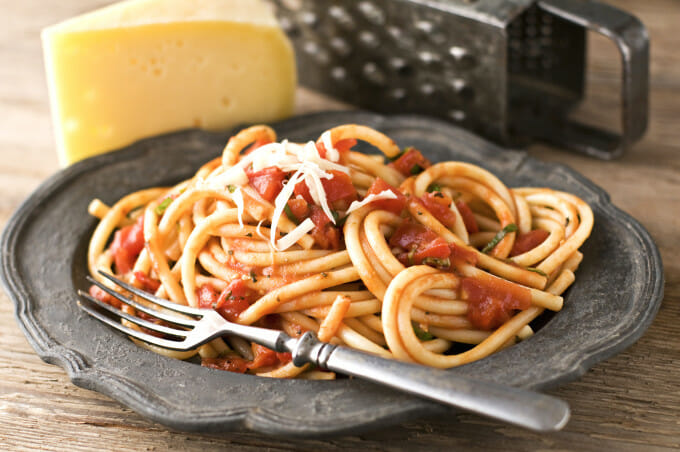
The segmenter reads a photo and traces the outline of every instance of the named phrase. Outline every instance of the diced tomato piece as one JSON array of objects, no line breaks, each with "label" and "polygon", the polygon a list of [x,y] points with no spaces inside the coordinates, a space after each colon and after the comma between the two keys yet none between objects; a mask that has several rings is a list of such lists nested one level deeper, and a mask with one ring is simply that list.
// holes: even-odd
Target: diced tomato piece
[{"label": "diced tomato piece", "polygon": [[217,291],[209,284],[202,284],[197,290],[197,295],[199,307],[203,309],[213,309],[218,299],[219,295]]},{"label": "diced tomato piece", "polygon": [[146,291],[152,293],[156,292],[160,286],[160,281],[153,279],[149,276],[142,272],[138,271],[134,272],[134,276],[137,281],[141,284],[141,288]]},{"label": "diced tomato piece", "polygon": [[451,249],[451,257],[452,262],[467,263],[474,266],[477,265],[478,257],[475,251],[468,249],[464,247],[453,244],[448,244]]},{"label": "diced tomato piece", "polygon": [[[335,149],[339,152],[340,156],[340,162],[346,161],[347,155],[352,147],[354,147],[357,143],[357,139],[344,139],[346,140],[341,140],[334,144]],[[317,142],[316,145],[319,154],[322,158],[326,158],[326,150],[324,144],[321,142]]]},{"label": "diced tomato piece", "polygon": [[390,238],[389,242],[392,247],[399,247],[407,251],[397,257],[406,265],[417,265],[422,263],[424,259],[428,258],[439,259],[447,259],[451,254],[451,249],[448,243],[431,230],[423,225],[409,221],[403,222]]},{"label": "diced tomato piece", "polygon": [[278,357],[276,352],[259,344],[253,343],[252,348],[254,356],[254,359],[248,364],[248,368],[253,369],[264,367],[269,367],[274,366],[279,363]]},{"label": "diced tomato piece", "polygon": [[302,181],[297,183],[294,189],[294,194],[298,196],[303,198],[308,204],[313,204],[313,198],[312,198],[308,187],[305,182],[306,181]]},{"label": "diced tomato piece", "polygon": [[319,247],[323,249],[339,249],[341,246],[342,236],[340,230],[330,224],[328,224],[322,228],[316,227],[311,231],[311,235]]},{"label": "diced tomato piece", "polygon": [[311,205],[309,211],[310,213],[309,218],[311,218],[317,228],[322,228],[328,224],[331,223],[331,219],[327,216],[323,209],[315,205]]},{"label": "diced tomato piece", "polygon": [[340,200],[348,201],[350,202],[357,199],[357,193],[355,188],[349,175],[343,172],[334,170],[328,171],[334,176],[330,179],[321,179],[324,190],[326,194],[326,197],[329,203],[333,203]]},{"label": "diced tomato piece", "polygon": [[406,149],[404,153],[396,160],[391,165],[401,173],[407,177],[412,175],[419,174],[424,169],[432,165],[422,154],[420,151],[412,147]]},{"label": "diced tomato piece", "polygon": [[[329,179],[321,178],[323,188],[326,194],[326,198],[329,204],[339,201],[344,201],[348,203],[357,199],[357,192],[348,174],[340,171],[331,170],[329,173],[333,174],[333,178]],[[295,194],[301,197],[310,204],[314,203],[309,188],[305,182],[301,181],[296,184],[294,191]]]},{"label": "diced tomato piece", "polygon": [[368,190],[367,195],[378,194],[388,190],[395,194],[398,198],[394,199],[384,199],[371,202],[370,205],[378,210],[386,210],[398,215],[402,212],[405,207],[407,200],[406,196],[403,195],[400,190],[390,185],[382,179],[377,177]]},{"label": "diced tomato piece", "polygon": [[258,148],[267,144],[271,143],[272,142],[266,139],[258,139],[243,153],[247,155]]},{"label": "diced tomato piece", "polygon": [[141,217],[133,224],[122,228],[115,232],[111,248],[113,255],[117,273],[122,274],[129,272],[134,267],[134,263],[144,246],[143,223],[143,216],[139,216]]},{"label": "diced tomato piece", "polygon": [[425,208],[439,221],[445,226],[450,228],[454,226],[457,218],[454,212],[449,207],[453,201],[446,195],[445,195],[440,192],[434,193],[426,193],[419,199]]},{"label": "diced tomato piece", "polygon": [[312,236],[319,247],[323,249],[339,249],[341,244],[341,234],[338,228],[333,225],[328,217],[321,208],[315,205],[310,205],[310,218],[314,222],[315,226],[311,233]]},{"label": "diced tomato piece", "polygon": [[100,301],[116,308],[121,309],[122,303],[117,299],[106,292],[102,289],[95,285],[91,285],[88,291],[91,296]]},{"label": "diced tomato piece", "polygon": [[541,229],[536,229],[523,234],[518,234],[516,238],[510,254],[511,257],[519,255],[531,250],[545,241],[549,235],[549,232]]},{"label": "diced tomato piece", "polygon": [[308,216],[309,209],[309,205],[304,199],[300,198],[291,198],[288,202],[288,206],[291,212],[297,219],[301,221]]},{"label": "diced tomato piece", "polygon": [[469,321],[477,328],[485,330],[493,330],[509,320],[517,310],[525,310],[531,306],[531,295],[530,290],[499,278],[489,275],[482,277],[465,277],[461,282],[461,288],[463,295],[469,306],[467,316]]},{"label": "diced tomato piece", "polygon": [[250,305],[249,299],[251,294],[244,281],[240,279],[237,279],[232,281],[220,295],[213,307],[216,311],[226,319],[233,322],[237,320],[240,314],[247,309]]},{"label": "diced tomato piece", "polygon": [[270,167],[257,171],[245,170],[248,176],[250,185],[267,201],[273,201],[283,188],[283,181],[287,174],[278,167]]},{"label": "diced tomato piece", "polygon": [[462,218],[466,228],[467,232],[471,234],[479,232],[479,229],[476,220],[472,211],[466,203],[462,201],[456,202],[456,206]]},{"label": "diced tomato piece", "polygon": [[213,358],[202,358],[201,363],[202,366],[214,369],[228,371],[238,373],[245,373],[248,369],[248,361],[238,356],[225,356],[227,357]]}]

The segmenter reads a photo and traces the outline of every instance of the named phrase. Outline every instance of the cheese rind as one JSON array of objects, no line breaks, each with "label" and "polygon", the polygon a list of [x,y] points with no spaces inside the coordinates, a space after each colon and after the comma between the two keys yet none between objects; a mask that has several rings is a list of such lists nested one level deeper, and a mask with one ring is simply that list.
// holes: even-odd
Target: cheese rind
[{"label": "cheese rind", "polygon": [[[227,0],[208,2],[204,0],[136,0],[121,3],[43,30],[43,43],[52,110],[60,162],[66,165],[87,157],[124,146],[142,138],[183,128],[198,127],[210,130],[225,129],[241,123],[268,122],[284,118],[292,113],[296,78],[293,49],[270,12],[259,0]],[[247,11],[240,7],[246,3],[252,6],[253,21],[247,21]],[[159,5],[160,15],[153,17],[154,5]],[[222,7],[222,14],[216,14],[216,5]],[[200,9],[186,8],[188,3]],[[235,8],[229,16],[229,5]],[[201,4],[210,10],[200,10]],[[134,14],[136,6],[140,14]]]}]

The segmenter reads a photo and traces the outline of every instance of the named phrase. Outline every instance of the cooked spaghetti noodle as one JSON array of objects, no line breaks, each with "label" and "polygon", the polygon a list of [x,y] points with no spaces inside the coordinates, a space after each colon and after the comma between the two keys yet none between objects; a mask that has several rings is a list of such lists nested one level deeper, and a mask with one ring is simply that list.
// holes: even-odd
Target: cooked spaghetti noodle
[{"label": "cooked spaghetti noodle", "polygon": [[[325,132],[317,141],[304,144],[277,141],[276,133],[266,125],[247,128],[230,139],[221,157],[204,164],[192,178],[170,188],[151,188],[130,194],[110,207],[95,199],[88,210],[100,220],[89,244],[88,263],[91,276],[109,285],[96,271],[112,272],[136,286],[177,303],[216,310],[228,320],[279,329],[293,336],[314,330],[321,340],[345,345],[386,357],[445,369],[478,360],[533,334],[530,323],[545,310],[560,311],[563,301],[561,295],[572,282],[582,256],[578,250],[591,232],[594,217],[588,205],[574,195],[545,188],[507,188],[496,176],[473,164],[451,161],[431,165],[416,148],[401,149],[384,134],[364,126],[344,125]],[[204,366],[271,377],[333,378],[333,373],[293,366],[289,356],[234,338],[217,339],[193,351],[179,353],[139,343],[163,355],[186,359],[198,354]],[[385,155],[365,155],[351,149],[360,140],[371,144]],[[107,303],[117,303],[94,285],[90,293]]]}]

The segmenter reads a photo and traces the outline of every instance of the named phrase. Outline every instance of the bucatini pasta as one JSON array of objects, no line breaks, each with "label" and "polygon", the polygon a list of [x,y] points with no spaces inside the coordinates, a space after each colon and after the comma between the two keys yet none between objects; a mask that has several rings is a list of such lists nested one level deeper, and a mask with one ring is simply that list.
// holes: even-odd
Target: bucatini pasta
[{"label": "bucatini pasta", "polygon": [[[108,285],[97,271],[112,272],[136,286],[180,304],[216,310],[229,321],[281,329],[294,336],[313,330],[324,341],[341,344],[386,357],[445,369],[478,360],[533,334],[530,323],[546,309],[559,312],[563,303],[561,295],[572,282],[582,256],[578,249],[592,232],[593,214],[586,202],[571,194],[546,188],[507,188],[496,176],[476,165],[454,161],[431,164],[416,148],[401,149],[386,135],[362,125],[343,125],[324,132],[315,143],[279,142],[273,129],[262,125],[244,129],[229,140],[221,156],[203,165],[193,177],[173,187],[144,189],[126,196],[110,207],[95,198],[88,211],[100,220],[89,244],[88,263],[91,276]],[[219,338],[193,351],[180,353],[140,344],[164,355],[185,359],[198,355],[204,366],[271,377],[333,378],[332,372],[293,366],[288,356],[236,338]],[[382,155],[361,154],[352,150],[359,139],[382,151]],[[93,285],[91,294],[113,305],[115,300]]]}]

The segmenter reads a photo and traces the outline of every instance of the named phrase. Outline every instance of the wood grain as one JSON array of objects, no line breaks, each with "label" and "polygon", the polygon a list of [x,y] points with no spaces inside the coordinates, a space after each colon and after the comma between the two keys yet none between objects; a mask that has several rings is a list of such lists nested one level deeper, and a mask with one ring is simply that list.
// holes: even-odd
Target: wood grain
[{"label": "wood grain", "polygon": [[[680,448],[680,262],[679,258],[680,204],[680,42],[680,3],[673,0],[619,0],[609,2],[636,14],[648,26],[652,44],[651,113],[649,133],[626,157],[614,162],[599,162],[541,145],[531,146],[531,154],[546,160],[567,163],[609,191],[615,204],[639,219],[651,233],[659,247],[664,261],[666,281],[665,296],[659,315],[647,333],[636,344],[618,356],[595,366],[581,379],[552,392],[570,403],[574,417],[562,433],[536,434],[471,415],[463,415],[455,419],[421,420],[376,432],[339,438],[298,440],[272,438],[248,432],[213,435],[188,434],[169,430],[146,420],[104,396],[73,386],[60,367],[45,364],[35,355],[13,318],[13,307],[4,292],[0,298],[0,450],[204,450],[210,448],[237,450],[415,450],[424,449],[507,450],[672,450]],[[0,227],[38,184],[57,170],[39,37],[41,27],[111,2],[103,0],[20,1],[0,0],[0,118]],[[581,111],[584,117],[612,126],[618,125],[618,55],[607,40],[594,38],[590,44],[588,101]],[[346,106],[300,89],[298,112],[305,112]]]}]

